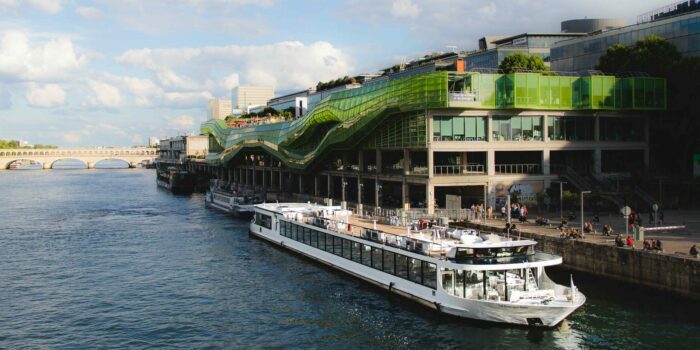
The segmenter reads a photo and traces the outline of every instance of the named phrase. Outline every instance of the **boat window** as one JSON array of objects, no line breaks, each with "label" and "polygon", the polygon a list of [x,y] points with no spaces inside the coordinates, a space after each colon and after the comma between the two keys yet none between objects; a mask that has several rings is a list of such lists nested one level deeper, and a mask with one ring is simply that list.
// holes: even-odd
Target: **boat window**
[{"label": "boat window", "polygon": [[372,267],[379,270],[382,270],[382,263],[383,257],[381,248],[372,247]]},{"label": "boat window", "polygon": [[362,250],[361,248],[362,244],[358,242],[352,242],[352,254],[351,258],[352,260],[357,262],[361,262],[362,254]]},{"label": "boat window", "polygon": [[456,260],[457,259],[463,259],[472,258],[474,254],[474,249],[470,248],[457,248],[455,255]]},{"label": "boat window", "polygon": [[314,247],[318,248],[318,244],[319,240],[318,237],[318,233],[317,231],[312,229],[308,229],[310,233],[310,245]]},{"label": "boat window", "polygon": [[421,263],[422,261],[417,259],[411,258],[408,259],[408,264],[409,280],[416,283],[421,284],[422,284],[422,268]]},{"label": "boat window", "polygon": [[319,248],[325,251],[332,251],[332,245],[328,240],[327,234],[324,232],[317,231],[319,239]]},{"label": "boat window", "polygon": [[298,229],[299,229],[298,225],[294,224],[291,224],[291,238],[297,241],[300,241],[300,238],[298,234]]},{"label": "boat window", "polygon": [[362,245],[362,264],[367,266],[371,266],[371,262],[372,256],[371,246],[363,244]]},{"label": "boat window", "polygon": [[260,213],[256,213],[255,222],[257,224],[267,229],[272,229],[272,220],[271,216]]},{"label": "boat window", "polygon": [[310,245],[310,234],[309,229],[305,227],[300,227],[302,228],[302,232],[303,242],[305,244]]},{"label": "boat window", "polygon": [[405,256],[401,254],[396,254],[396,275],[402,278],[407,279],[408,279],[408,258]]},{"label": "boat window", "polygon": [[280,235],[284,237],[287,237],[287,222],[285,221],[281,221],[280,230]]},{"label": "boat window", "polygon": [[394,274],[395,274],[395,260],[396,254],[392,252],[384,250],[383,253],[383,271],[387,273]]},{"label": "boat window", "polygon": [[351,241],[347,240],[348,239],[343,239],[342,246],[342,256],[345,258],[350,260],[352,256]]},{"label": "boat window", "polygon": [[436,289],[437,287],[437,266],[433,263],[423,262],[422,266],[423,270],[423,284],[431,288]]},{"label": "boat window", "polygon": [[453,279],[454,279],[455,271],[453,270],[447,269],[449,270],[446,270],[441,273],[442,283],[442,287],[444,291],[451,295],[455,295],[455,287]]},{"label": "boat window", "polygon": [[334,236],[329,236],[332,237],[333,243],[333,252],[335,255],[342,256],[342,238]]}]

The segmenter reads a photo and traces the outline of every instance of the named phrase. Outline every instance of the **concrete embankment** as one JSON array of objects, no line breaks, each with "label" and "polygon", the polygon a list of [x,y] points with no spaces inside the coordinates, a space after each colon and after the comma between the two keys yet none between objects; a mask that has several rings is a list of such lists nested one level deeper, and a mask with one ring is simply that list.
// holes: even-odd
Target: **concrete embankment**
[{"label": "concrete embankment", "polygon": [[[565,239],[531,232],[523,231],[520,236],[538,241],[537,249],[545,252],[562,256],[564,265],[571,269],[655,288],[662,290],[677,293],[695,299],[700,299],[700,260],[693,258],[674,255],[654,253],[637,249],[623,248],[580,240]],[[468,225],[485,231],[494,231],[495,227],[475,224]]]}]

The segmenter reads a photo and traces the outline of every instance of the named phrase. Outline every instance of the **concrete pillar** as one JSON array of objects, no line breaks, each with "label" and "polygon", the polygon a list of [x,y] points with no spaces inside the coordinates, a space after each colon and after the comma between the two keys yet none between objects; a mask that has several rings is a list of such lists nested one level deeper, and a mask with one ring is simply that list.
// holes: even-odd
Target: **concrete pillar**
[{"label": "concrete pillar", "polygon": [[380,188],[381,184],[377,177],[376,179],[375,177],[375,206],[377,209],[380,205]]},{"label": "concrete pillar", "polygon": [[305,192],[303,186],[303,176],[299,175],[298,178],[298,193],[303,194]]},{"label": "concrete pillar", "polygon": [[262,171],[262,187],[267,187],[267,172],[264,168]]},{"label": "concrete pillar", "polygon": [[[51,169],[52,163],[51,161],[47,161],[42,164],[44,170],[48,170]],[[6,164],[6,166],[5,169],[7,166]]]},{"label": "concrete pillar", "polygon": [[376,151],[376,163],[377,173],[382,173],[382,156],[381,158],[382,153],[378,148]]},{"label": "concrete pillar", "polygon": [[332,198],[332,177],[329,173],[327,176],[327,196],[328,198]]},{"label": "concrete pillar", "polygon": [[342,175],[341,178],[341,200],[342,202],[346,202],[346,187],[347,187],[346,183],[346,179],[344,175]]},{"label": "concrete pillar", "polygon": [[491,176],[496,174],[495,168],[495,151],[493,150],[488,150],[486,159],[487,165],[487,175]]},{"label": "concrete pillar", "polygon": [[402,206],[404,210],[406,210],[410,209],[410,204],[409,191],[408,184],[405,179],[403,179],[402,188]]},{"label": "concrete pillar", "polygon": [[434,213],[435,206],[434,193],[434,185],[433,185],[429,183],[427,184],[426,185],[426,204],[428,215],[433,215]]},{"label": "concrete pillar", "polygon": [[598,175],[602,174],[602,151],[600,147],[596,147],[594,150],[593,158],[594,170],[594,174]]},{"label": "concrete pillar", "polygon": [[358,165],[359,171],[360,173],[364,172],[364,153],[361,149],[358,154]]},{"label": "concrete pillar", "polygon": [[313,192],[315,197],[318,197],[319,195],[319,182],[318,175],[314,175],[314,192]]},{"label": "concrete pillar", "polygon": [[594,118],[594,140],[595,142],[599,142],[600,140],[600,117],[597,115],[595,115]]},{"label": "concrete pillar", "polygon": [[434,175],[434,163],[433,150],[430,148],[428,148],[427,153],[427,159],[428,175],[429,179],[433,177]]},{"label": "concrete pillar", "polygon": [[550,158],[550,150],[546,149],[542,151],[542,170],[544,175],[550,175],[551,171],[550,166],[551,165]]},{"label": "concrete pillar", "polygon": [[404,175],[409,175],[410,173],[410,152],[408,149],[404,148],[403,151],[403,165]]},{"label": "concrete pillar", "polygon": [[549,142],[549,132],[548,123],[549,115],[545,114],[543,117],[543,138],[544,142]]},{"label": "concrete pillar", "polygon": [[283,189],[283,179],[282,170],[280,166],[278,181],[279,183],[279,191],[282,191]]},{"label": "concrete pillar", "polygon": [[490,116],[489,114],[486,119],[486,140],[489,142],[494,141],[493,138],[492,118],[491,114]]},{"label": "concrete pillar", "polygon": [[90,169],[94,169],[95,167],[95,163],[93,162],[88,161],[87,164],[87,168]]}]

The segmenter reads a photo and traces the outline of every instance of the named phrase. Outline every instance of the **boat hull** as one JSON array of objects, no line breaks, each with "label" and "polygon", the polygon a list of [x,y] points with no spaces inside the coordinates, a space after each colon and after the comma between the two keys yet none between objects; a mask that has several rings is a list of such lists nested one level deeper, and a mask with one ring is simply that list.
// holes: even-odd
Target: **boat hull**
[{"label": "boat hull", "polygon": [[279,235],[274,231],[252,223],[249,233],[254,236],[278,245],[296,253],[329,266],[426,306],[439,312],[459,317],[491,322],[512,324],[528,326],[554,327],[585,302],[585,298],[582,294],[568,306],[552,306],[546,305],[538,306],[513,304],[491,301],[459,298],[449,295],[439,288],[433,289],[384,272],[357,262],[343,258],[325,251]]}]

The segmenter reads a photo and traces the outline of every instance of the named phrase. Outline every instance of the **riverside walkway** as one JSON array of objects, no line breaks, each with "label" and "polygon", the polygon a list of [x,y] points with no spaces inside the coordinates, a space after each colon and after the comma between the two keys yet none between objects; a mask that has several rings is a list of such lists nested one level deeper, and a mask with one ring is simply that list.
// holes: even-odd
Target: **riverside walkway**
[{"label": "riverside walkway", "polygon": [[[700,214],[696,211],[666,211],[666,220],[665,225],[686,224],[686,230],[647,233],[644,239],[660,239],[663,244],[663,252],[642,250],[642,242],[634,242],[634,249],[616,247],[614,241],[615,236],[604,236],[600,232],[603,223],[611,223],[615,231],[624,237],[624,221],[619,217],[615,217],[616,222],[606,222],[605,218],[601,216],[601,224],[596,225],[597,234],[588,234],[582,239],[561,238],[558,228],[559,218],[552,219],[552,215],[547,215],[553,225],[549,226],[541,226],[534,223],[534,216],[529,217],[529,223],[516,223],[517,229],[522,237],[538,240],[538,249],[545,252],[562,256],[564,265],[575,270],[677,293],[695,299],[700,299],[700,259],[691,257],[688,252],[692,244],[700,244]],[[480,229],[502,231],[506,221],[499,219],[492,219],[483,221],[475,220],[467,224]],[[568,222],[571,228],[580,227],[580,222]]]}]

